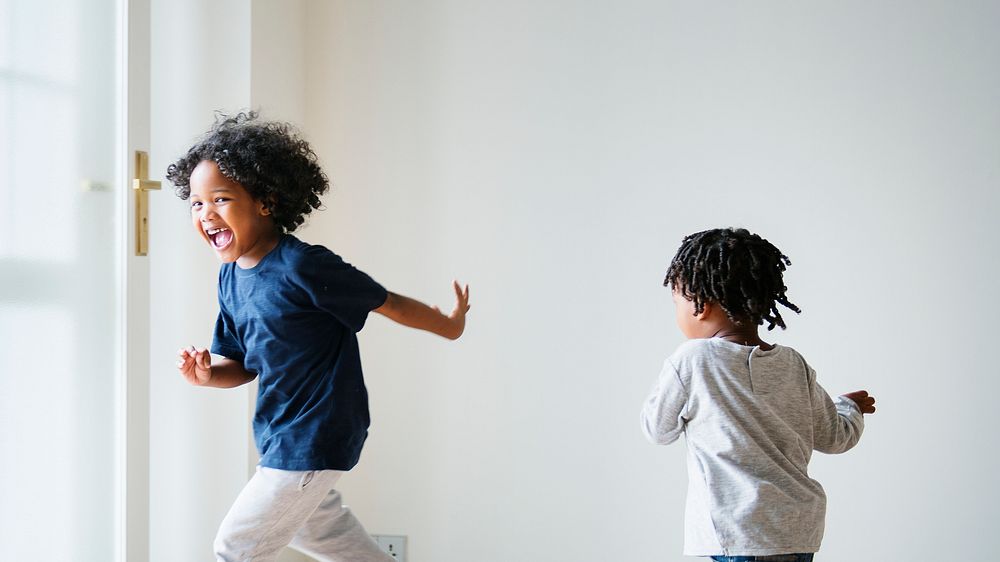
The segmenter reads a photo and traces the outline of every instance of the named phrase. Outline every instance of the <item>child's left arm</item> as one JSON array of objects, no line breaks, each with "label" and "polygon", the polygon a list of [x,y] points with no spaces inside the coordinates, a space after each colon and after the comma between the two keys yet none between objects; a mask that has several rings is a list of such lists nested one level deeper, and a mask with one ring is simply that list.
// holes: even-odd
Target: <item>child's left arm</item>
[{"label": "child's left arm", "polygon": [[469,301],[469,289],[467,284],[464,289],[454,280],[453,285],[456,296],[455,307],[449,315],[445,315],[436,307],[431,307],[419,301],[405,296],[390,292],[384,304],[374,311],[396,322],[406,326],[428,331],[452,340],[458,339],[464,331],[466,314],[470,308]]},{"label": "child's left arm", "polygon": [[862,390],[832,399],[815,379],[815,372],[810,369],[810,381],[812,388],[812,402],[814,422],[813,439],[813,449],[828,454],[837,454],[845,452],[856,445],[864,430],[864,414],[874,412],[874,399]]}]

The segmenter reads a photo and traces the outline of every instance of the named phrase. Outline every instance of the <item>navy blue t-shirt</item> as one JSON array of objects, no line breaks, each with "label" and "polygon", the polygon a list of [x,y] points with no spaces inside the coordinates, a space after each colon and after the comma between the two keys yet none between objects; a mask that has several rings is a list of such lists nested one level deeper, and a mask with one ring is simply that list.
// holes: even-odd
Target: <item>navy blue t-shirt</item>
[{"label": "navy blue t-shirt", "polygon": [[253,426],[262,466],[288,470],[351,469],[359,459],[370,419],[356,333],[363,327],[369,312],[385,303],[388,294],[382,286],[326,248],[305,243],[290,235],[283,235],[277,246],[252,269],[242,269],[234,263],[222,264],[218,292],[220,308],[211,352],[242,362],[245,369],[258,375],[259,389]]}]

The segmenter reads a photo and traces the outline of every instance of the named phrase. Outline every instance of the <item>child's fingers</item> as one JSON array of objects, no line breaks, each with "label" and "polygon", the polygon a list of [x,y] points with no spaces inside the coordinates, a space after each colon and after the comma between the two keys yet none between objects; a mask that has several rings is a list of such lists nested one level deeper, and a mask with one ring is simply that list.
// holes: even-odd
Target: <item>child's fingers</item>
[{"label": "child's fingers", "polygon": [[210,352],[205,348],[197,348],[193,345],[188,347],[179,349],[178,354],[179,359],[176,364],[177,368],[187,377],[192,367],[204,370],[210,369],[211,361]]},{"label": "child's fingers", "polygon": [[456,280],[453,280],[453,288],[455,292],[457,299],[461,305],[467,305],[469,300],[469,287],[467,283],[464,287]]},{"label": "child's fingers", "polygon": [[178,356],[177,367],[182,370],[192,359],[185,348],[182,348],[177,351]]},{"label": "child's fingers", "polygon": [[875,405],[876,401],[874,397],[868,397],[865,401],[871,414],[875,411]]},{"label": "child's fingers", "polygon": [[871,396],[866,393],[861,393],[855,398],[857,401],[866,405],[874,405],[875,401],[875,398]]},{"label": "child's fingers", "polygon": [[869,394],[866,390],[860,390],[846,394],[845,396],[855,402],[862,413],[866,414],[875,413],[875,398]]}]

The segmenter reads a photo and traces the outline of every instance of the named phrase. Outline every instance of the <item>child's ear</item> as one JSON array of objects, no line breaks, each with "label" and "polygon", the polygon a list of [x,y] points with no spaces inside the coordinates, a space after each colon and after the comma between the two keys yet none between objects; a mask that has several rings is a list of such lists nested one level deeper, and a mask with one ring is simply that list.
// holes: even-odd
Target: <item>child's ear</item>
[{"label": "child's ear", "polygon": [[261,216],[270,216],[272,213],[269,202],[267,201],[260,200],[256,202],[258,206],[258,211]]},{"label": "child's ear", "polygon": [[715,307],[714,303],[706,301],[702,303],[702,312],[695,314],[696,319],[701,321],[708,319],[713,312]]}]

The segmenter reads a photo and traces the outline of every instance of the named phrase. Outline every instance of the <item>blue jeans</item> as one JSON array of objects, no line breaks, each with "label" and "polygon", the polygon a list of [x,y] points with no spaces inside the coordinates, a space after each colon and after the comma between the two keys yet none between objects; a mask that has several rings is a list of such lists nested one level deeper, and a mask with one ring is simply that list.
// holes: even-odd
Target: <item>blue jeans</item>
[{"label": "blue jeans", "polygon": [[812,562],[812,554],[776,554],[769,556],[714,556],[711,558],[717,562]]}]

